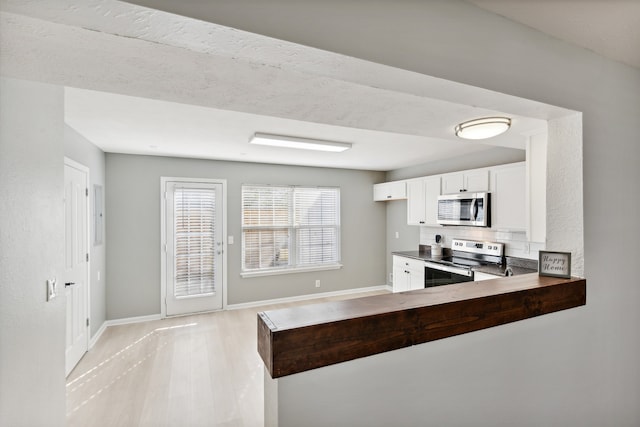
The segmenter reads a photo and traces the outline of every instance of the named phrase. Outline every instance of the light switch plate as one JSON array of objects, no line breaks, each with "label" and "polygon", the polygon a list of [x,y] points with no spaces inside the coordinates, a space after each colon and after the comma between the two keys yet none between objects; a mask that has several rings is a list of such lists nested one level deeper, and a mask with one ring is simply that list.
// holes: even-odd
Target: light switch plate
[{"label": "light switch plate", "polygon": [[234,236],[228,236],[228,238],[227,243],[231,245],[232,244],[234,244]]},{"label": "light switch plate", "polygon": [[49,301],[53,299],[57,296],[57,282],[55,278],[47,280],[47,301]]}]

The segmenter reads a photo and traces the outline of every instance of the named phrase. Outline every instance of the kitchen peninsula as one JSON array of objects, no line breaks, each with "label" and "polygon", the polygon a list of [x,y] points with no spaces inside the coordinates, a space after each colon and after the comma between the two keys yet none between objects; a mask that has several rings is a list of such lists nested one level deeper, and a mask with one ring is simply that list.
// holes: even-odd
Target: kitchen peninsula
[{"label": "kitchen peninsula", "polygon": [[316,304],[258,313],[258,351],[271,378],[277,378],[406,347],[585,305],[586,301],[586,280],[581,278],[559,279],[534,273],[477,282],[469,282],[405,292]]}]

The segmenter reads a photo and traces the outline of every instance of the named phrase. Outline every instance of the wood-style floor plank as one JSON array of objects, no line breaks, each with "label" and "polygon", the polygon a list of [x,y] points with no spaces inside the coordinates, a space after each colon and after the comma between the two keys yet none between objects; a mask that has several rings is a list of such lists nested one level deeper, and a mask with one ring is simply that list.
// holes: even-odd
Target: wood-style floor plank
[{"label": "wood-style floor plank", "polygon": [[67,426],[72,427],[131,427],[135,426],[162,427],[182,426],[187,427],[207,426],[212,427],[263,427],[263,363],[257,352],[257,312],[300,305],[386,293],[380,291],[291,303],[194,315],[133,324],[109,327],[94,347],[86,354],[67,379]]}]

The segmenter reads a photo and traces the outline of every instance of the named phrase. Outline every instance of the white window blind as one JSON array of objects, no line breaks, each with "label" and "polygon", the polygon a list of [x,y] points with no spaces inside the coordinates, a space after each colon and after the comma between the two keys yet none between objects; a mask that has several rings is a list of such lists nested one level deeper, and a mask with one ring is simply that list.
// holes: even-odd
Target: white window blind
[{"label": "white window blind", "polygon": [[175,266],[175,296],[179,298],[197,295],[211,294],[215,292],[215,236],[216,224],[215,217],[216,193],[214,189],[198,188],[176,188],[174,195],[174,205],[175,231],[174,236]]},{"label": "white window blind", "polygon": [[242,185],[242,215],[243,237],[242,245],[243,259],[242,271],[263,271],[338,264],[340,259],[340,188],[251,185]]}]

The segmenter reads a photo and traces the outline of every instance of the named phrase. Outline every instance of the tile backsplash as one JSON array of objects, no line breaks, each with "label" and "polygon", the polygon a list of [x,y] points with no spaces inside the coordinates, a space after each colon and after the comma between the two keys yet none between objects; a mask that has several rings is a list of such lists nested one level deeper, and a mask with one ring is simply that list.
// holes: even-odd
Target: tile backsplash
[{"label": "tile backsplash", "polygon": [[483,228],[469,227],[446,226],[444,227],[420,227],[420,239],[419,243],[423,245],[430,245],[435,243],[435,234],[443,236],[441,243],[444,247],[450,248],[452,239],[460,239],[497,242],[505,244],[505,256],[523,258],[537,260],[539,250],[544,250],[544,244],[527,241],[525,232],[513,232],[497,231]]}]

